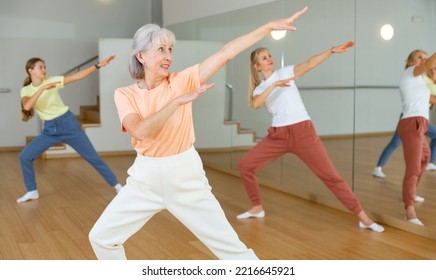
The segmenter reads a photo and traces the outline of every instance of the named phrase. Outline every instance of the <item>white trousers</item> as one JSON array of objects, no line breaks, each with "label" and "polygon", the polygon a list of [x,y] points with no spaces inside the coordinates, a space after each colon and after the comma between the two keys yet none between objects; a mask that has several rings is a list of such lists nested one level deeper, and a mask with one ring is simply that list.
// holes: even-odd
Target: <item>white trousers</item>
[{"label": "white trousers", "polygon": [[171,213],[181,222],[220,259],[258,259],[254,252],[243,244],[229,223],[220,205],[213,194],[205,174],[201,160],[196,150],[192,147],[187,151],[175,156],[160,158],[151,158],[138,155],[133,165],[129,169],[126,184],[106,208],[90,232],[89,238],[94,251],[98,259],[126,259],[123,245],[125,241],[143,227],[145,223],[160,211],[166,209]]}]

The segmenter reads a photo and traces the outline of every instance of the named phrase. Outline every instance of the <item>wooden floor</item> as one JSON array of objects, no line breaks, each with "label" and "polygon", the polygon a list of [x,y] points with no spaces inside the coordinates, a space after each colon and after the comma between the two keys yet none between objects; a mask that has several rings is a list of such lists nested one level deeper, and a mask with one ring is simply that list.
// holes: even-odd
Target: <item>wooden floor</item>
[{"label": "wooden floor", "polygon": [[[213,169],[205,168],[214,193],[221,204],[229,220],[241,239],[248,247],[253,248],[260,259],[305,260],[386,260],[417,260],[436,259],[436,241],[387,226],[384,234],[359,229],[356,218],[350,214],[333,208],[327,207],[266,187],[261,187],[267,214],[265,219],[239,221],[234,217],[249,206],[240,178]],[[36,160],[35,165],[40,196],[39,200],[21,204],[15,202],[16,198],[23,194],[25,190],[22,181],[17,152],[1,152],[0,157],[0,260],[82,260],[96,259],[88,240],[88,232],[105,207],[115,195],[114,190],[110,189],[102,178],[82,158]],[[156,259],[160,260],[179,259],[215,259],[211,252],[168,212],[164,211],[157,215],[125,244],[128,259]],[[127,170],[133,162],[134,156],[102,157],[116,174],[121,182],[125,182]]]},{"label": "wooden floor", "polygon": [[[374,219],[381,223],[436,240],[436,220],[434,215],[436,207],[436,171],[426,171],[421,178],[418,188],[418,195],[425,197],[425,202],[416,204],[417,215],[424,223],[425,227],[416,226],[404,220],[405,212],[402,200],[402,183],[405,167],[401,146],[394,152],[384,168],[387,178],[381,179],[371,175],[381,152],[390,139],[390,136],[381,136],[350,139],[330,139],[322,140],[331,158],[339,173],[349,184],[359,199],[365,211]],[[258,179],[263,185],[340,210],[346,210],[321,181],[299,158],[292,154],[287,154],[263,167],[258,173]],[[202,152],[203,161],[206,165],[233,175],[239,176],[237,165],[240,159],[248,151],[243,150],[217,153],[211,152]]]}]

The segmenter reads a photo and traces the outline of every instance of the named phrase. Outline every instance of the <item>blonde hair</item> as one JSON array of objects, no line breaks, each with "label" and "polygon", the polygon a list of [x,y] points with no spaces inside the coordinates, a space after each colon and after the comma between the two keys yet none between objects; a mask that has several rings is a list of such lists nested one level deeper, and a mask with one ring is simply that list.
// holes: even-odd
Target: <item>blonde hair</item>
[{"label": "blonde hair", "polygon": [[[24,80],[23,83],[23,87],[28,86],[32,81],[31,76],[29,72],[29,69],[34,69],[36,63],[41,62],[46,63],[42,59],[37,57],[33,57],[26,62],[25,69],[27,76]],[[34,115],[34,110],[33,108],[29,110],[25,110],[21,101],[20,102],[21,104],[22,120],[26,122],[31,119]]]},{"label": "blonde hair", "polygon": [[413,65],[413,63],[415,59],[415,55],[418,53],[424,53],[426,56],[427,54],[428,53],[420,49],[417,49],[413,51],[408,55],[406,62],[405,69],[406,69],[412,65]]},{"label": "blonde hair", "polygon": [[258,72],[255,67],[258,62],[259,53],[266,50],[268,51],[268,49],[263,47],[260,47],[251,52],[250,57],[249,78],[249,85],[248,96],[249,106],[252,107],[253,101],[253,92],[256,87],[261,83]]},{"label": "blonde hair", "polygon": [[170,30],[163,28],[155,24],[146,24],[137,30],[135,34],[133,39],[133,43],[131,53],[129,59],[129,71],[132,78],[138,80],[143,78],[144,74],[144,69],[142,64],[137,60],[136,55],[140,52],[144,52],[149,51],[155,49],[159,45],[164,42],[174,46],[176,41],[175,36]]}]

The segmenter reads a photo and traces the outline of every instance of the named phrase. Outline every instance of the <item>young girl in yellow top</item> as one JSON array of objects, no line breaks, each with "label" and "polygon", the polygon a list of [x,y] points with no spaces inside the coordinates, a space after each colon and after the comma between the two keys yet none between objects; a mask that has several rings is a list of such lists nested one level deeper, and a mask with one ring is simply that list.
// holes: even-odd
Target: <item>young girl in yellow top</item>
[{"label": "young girl in yellow top", "polygon": [[66,85],[85,78],[101,67],[107,66],[114,57],[112,56],[105,60],[71,75],[67,76],[62,76],[46,77],[46,66],[44,61],[39,58],[32,58],[27,61],[26,66],[26,71],[28,75],[25,80],[21,92],[21,101],[23,117],[23,121],[29,120],[33,115],[33,111],[37,112],[41,120],[45,121],[42,133],[33,140],[20,152],[19,157],[20,162],[25,185],[27,192],[21,197],[17,199],[17,204],[31,200],[35,200],[39,198],[39,194],[36,183],[33,162],[37,158],[52,145],[62,142],[68,144],[74,149],[97,170],[110,186],[114,187],[117,193],[121,187],[115,175],[101,159],[98,155],[87,136],[82,129],[75,116],[63,102],[58,92],[61,89]]}]

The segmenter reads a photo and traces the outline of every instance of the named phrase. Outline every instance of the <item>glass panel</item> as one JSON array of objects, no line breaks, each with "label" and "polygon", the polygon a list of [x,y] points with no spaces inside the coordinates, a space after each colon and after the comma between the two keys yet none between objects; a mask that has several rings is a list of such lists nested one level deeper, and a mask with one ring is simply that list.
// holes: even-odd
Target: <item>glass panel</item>
[{"label": "glass panel", "polygon": [[[238,175],[238,162],[254,143],[248,144],[239,139],[254,131],[256,142],[265,137],[272,118],[270,113],[263,107],[257,110],[248,107],[248,95],[249,58],[251,51],[258,47],[267,47],[275,59],[277,67],[301,63],[315,55],[347,41],[354,40],[354,1],[343,0],[313,1],[279,1],[200,19],[168,27],[175,33],[178,39],[215,41],[224,43],[253,29],[270,20],[285,17],[307,5],[310,11],[296,22],[297,32],[287,32],[285,39],[275,41],[271,36],[267,36],[257,44],[234,58],[227,66],[227,97],[232,93],[226,113],[227,118],[238,123],[237,136],[232,135],[232,146],[229,152],[213,153],[209,151],[201,152],[205,165],[214,166],[223,164],[220,169]],[[354,85],[354,68],[355,52],[352,48],[348,53],[333,56],[308,74],[298,79],[297,83],[304,103],[318,133],[323,140],[327,151],[339,172],[352,188],[353,146]],[[287,154],[267,164],[256,175],[262,184],[279,190],[319,201],[343,209],[331,193],[311,170],[294,154]]]},{"label": "glass panel", "polygon": [[[226,77],[224,118],[233,129],[229,134],[231,144],[228,149],[214,149],[201,153],[205,164],[238,175],[237,163],[253,144],[247,144],[247,136],[253,138],[249,131],[255,132],[255,140],[263,139],[271,122],[271,116],[265,108],[255,110],[248,107],[247,103],[249,53],[258,46],[268,47],[278,66],[301,63],[311,56],[349,40],[355,41],[356,45],[346,53],[333,56],[309,73],[296,80],[304,103],[331,159],[339,173],[356,193],[364,208],[371,216],[384,223],[429,237],[435,238],[434,218],[429,215],[436,199],[436,193],[431,186],[436,172],[427,172],[423,175],[418,193],[426,198],[425,202],[417,206],[418,215],[428,224],[424,230],[416,228],[405,222],[401,196],[401,188],[405,165],[401,146],[396,149],[383,170],[388,176],[382,180],[371,176],[378,157],[394,132],[402,109],[398,86],[407,55],[414,49],[424,49],[431,55],[436,44],[436,37],[432,35],[436,24],[436,0],[388,0],[384,1],[368,0],[297,1],[279,1],[174,25],[167,27],[174,31],[178,40],[204,40],[224,43],[272,19],[283,17],[307,5],[309,12],[296,22],[298,32],[288,32],[284,40],[275,41],[269,36],[231,61],[226,68]],[[286,154],[263,167],[258,173],[259,181],[264,185],[316,201],[339,209],[346,210],[325,186],[299,158],[292,154]],[[389,22],[393,27],[393,38],[389,41],[383,40],[379,32],[381,27]],[[432,111],[430,121],[436,117]]]},{"label": "glass panel", "polygon": [[[356,114],[355,185],[356,193],[365,207],[381,219],[395,226],[417,232],[423,230],[410,225],[404,221],[405,212],[402,200],[402,182],[405,170],[405,164],[400,143],[389,157],[382,170],[387,177],[380,179],[372,176],[373,171],[383,150],[390,140],[394,133],[402,110],[402,104],[398,87],[400,79],[404,70],[407,57],[413,49],[422,49],[433,55],[436,37],[429,34],[434,34],[436,6],[436,2],[431,0],[408,1],[404,0],[399,1],[395,0],[380,1],[372,0],[358,0],[356,10],[356,73]],[[436,198],[433,185],[436,173],[424,172],[418,188],[418,194],[426,197],[426,202],[416,205],[417,215],[427,226],[422,234],[435,236],[434,215],[430,215],[430,209],[435,209],[431,205]],[[380,34],[380,28],[386,24],[392,24],[394,31],[392,40],[383,40]]]},{"label": "glass panel", "polygon": [[[301,96],[317,132],[320,137],[329,156],[341,177],[353,188],[353,136],[354,94],[354,69],[355,49],[351,48],[348,52],[334,55],[296,81],[300,91]],[[328,1],[304,1],[309,8],[308,13],[298,23],[298,31],[285,40],[284,61],[285,65],[302,63],[311,57],[335,46],[350,41],[354,41],[354,12],[355,8],[354,1],[340,0],[332,0]],[[283,156],[282,175],[282,187],[289,192],[334,207],[344,210],[344,208],[325,185],[307,166],[300,158],[292,154],[287,154]],[[297,10],[301,2],[296,1],[285,1],[285,11]]]}]

